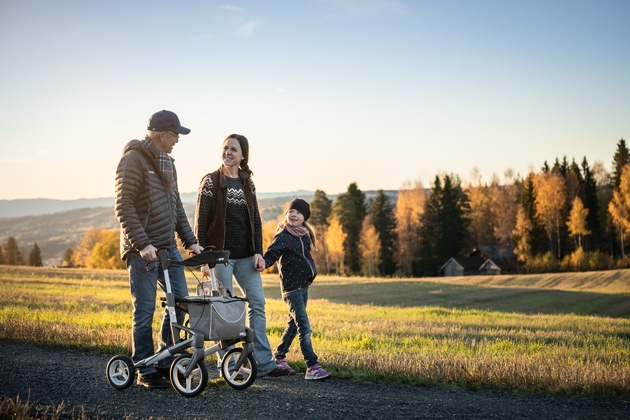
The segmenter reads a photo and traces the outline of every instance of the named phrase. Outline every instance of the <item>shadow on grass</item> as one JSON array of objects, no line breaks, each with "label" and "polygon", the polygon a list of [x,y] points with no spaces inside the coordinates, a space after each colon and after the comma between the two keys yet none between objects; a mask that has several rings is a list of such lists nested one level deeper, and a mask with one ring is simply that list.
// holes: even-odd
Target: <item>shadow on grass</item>
[{"label": "shadow on grass", "polygon": [[[531,314],[570,314],[602,316],[620,318],[630,318],[630,294],[614,294],[519,287],[483,287],[479,286],[425,282],[392,281],[376,282],[347,282],[337,283],[329,281],[319,282],[315,281],[309,292],[309,299],[325,299],[335,303],[348,304],[404,307],[433,306],[461,309],[470,309]],[[279,293],[277,284],[273,287],[265,285],[265,294],[276,299]]]}]

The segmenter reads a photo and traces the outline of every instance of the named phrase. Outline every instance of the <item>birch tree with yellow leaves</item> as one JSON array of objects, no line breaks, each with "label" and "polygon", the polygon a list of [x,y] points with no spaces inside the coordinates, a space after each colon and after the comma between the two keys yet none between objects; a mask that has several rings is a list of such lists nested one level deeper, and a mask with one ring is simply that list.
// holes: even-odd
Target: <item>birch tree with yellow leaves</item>
[{"label": "birch tree with yellow leaves", "polygon": [[330,260],[335,269],[335,274],[339,275],[345,269],[343,264],[345,256],[344,248],[344,244],[347,235],[343,230],[340,222],[338,216],[333,214],[331,217],[330,222],[325,239],[325,242]]},{"label": "birch tree with yellow leaves", "polygon": [[395,258],[398,269],[404,276],[413,276],[413,263],[419,252],[419,235],[420,221],[424,206],[425,196],[425,191],[421,182],[417,181],[413,183],[406,181],[398,191],[395,213],[396,223],[396,251]]},{"label": "birch tree with yellow leaves", "polygon": [[624,239],[630,232],[630,164],[626,164],[623,168],[621,174],[618,187],[613,192],[613,196],[608,206],[608,210],[612,218],[614,225],[619,229],[619,233],[621,244],[622,259],[625,259]]},{"label": "birch tree with yellow leaves", "polygon": [[590,234],[591,233],[587,226],[587,218],[589,213],[589,209],[585,208],[582,201],[579,197],[575,197],[573,201],[572,207],[567,224],[569,231],[569,233],[572,237],[577,238],[578,242],[577,247],[582,249],[582,237]]},{"label": "birch tree with yellow leaves", "polygon": [[371,277],[377,276],[380,274],[379,267],[381,256],[381,244],[379,235],[369,215],[364,220],[362,226],[359,243],[359,249],[361,260],[361,271],[364,276]]},{"label": "birch tree with yellow leaves", "polygon": [[554,250],[554,241],[556,250],[555,256],[559,259],[561,258],[560,229],[563,220],[562,213],[566,199],[565,186],[562,175],[553,171],[549,171],[537,176],[534,179],[536,194],[536,208],[538,215],[544,226],[549,240],[550,248]]}]

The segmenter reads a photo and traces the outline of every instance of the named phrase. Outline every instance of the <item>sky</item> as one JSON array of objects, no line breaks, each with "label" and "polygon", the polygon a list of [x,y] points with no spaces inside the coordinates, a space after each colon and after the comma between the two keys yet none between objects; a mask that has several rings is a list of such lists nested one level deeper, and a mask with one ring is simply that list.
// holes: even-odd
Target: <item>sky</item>
[{"label": "sky", "polygon": [[328,195],[343,193],[354,181],[360,190],[397,189],[410,182],[430,186],[437,174],[456,174],[465,182],[475,179],[490,183],[494,175],[502,180],[507,170],[522,176],[560,158],[601,162],[609,171],[619,139],[630,141],[630,0],[406,0],[168,1],[0,0],[0,179],[0,199],[44,198],[65,199],[113,197],[116,167],[128,140],[144,138],[148,118],[161,108],[174,111],[191,133],[182,137],[172,153],[178,173],[180,193],[195,192],[203,175],[220,167],[222,140],[230,133],[244,134],[250,141],[250,165],[258,192],[324,191]]}]

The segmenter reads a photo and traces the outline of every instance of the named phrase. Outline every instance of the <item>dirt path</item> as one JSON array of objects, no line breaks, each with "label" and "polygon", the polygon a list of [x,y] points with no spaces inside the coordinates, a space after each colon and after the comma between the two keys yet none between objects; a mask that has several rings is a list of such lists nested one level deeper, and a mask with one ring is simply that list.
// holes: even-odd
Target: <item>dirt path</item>
[{"label": "dirt path", "polygon": [[[12,398],[19,394],[22,400],[57,406],[63,402],[69,413],[73,408],[76,417],[85,412],[89,418],[114,419],[134,419],[163,418],[176,419],[231,418],[316,419],[402,418],[529,419],[630,419],[630,401],[603,401],[535,395],[517,396],[502,392],[477,392],[465,390],[448,390],[432,387],[422,388],[386,385],[363,385],[335,378],[324,381],[305,381],[301,375],[281,378],[260,378],[248,389],[241,391],[234,390],[222,382],[214,387],[211,383],[202,394],[194,398],[181,397],[174,389],[151,390],[135,386],[123,391],[116,390],[109,385],[105,376],[105,367],[110,357],[55,348],[0,343],[0,395]],[[216,377],[217,371],[209,366],[211,378]]]}]

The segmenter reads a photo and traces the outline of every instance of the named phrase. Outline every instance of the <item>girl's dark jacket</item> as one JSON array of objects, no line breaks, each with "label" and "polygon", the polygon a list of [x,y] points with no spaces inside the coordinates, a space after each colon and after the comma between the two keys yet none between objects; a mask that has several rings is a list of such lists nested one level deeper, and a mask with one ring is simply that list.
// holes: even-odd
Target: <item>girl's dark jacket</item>
[{"label": "girl's dark jacket", "polygon": [[122,157],[118,165],[116,173],[115,213],[121,227],[120,253],[123,261],[129,252],[138,252],[150,244],[158,248],[177,246],[174,234],[177,233],[185,248],[197,243],[191,227],[186,216],[177,186],[177,174],[173,166],[173,187],[169,190],[165,184],[155,162],[155,158],[150,151],[143,147],[139,140],[132,140],[125,146]]},{"label": "girl's dark jacket", "polygon": [[263,256],[267,267],[271,267],[277,260],[282,292],[287,293],[300,288],[308,286],[312,283],[317,274],[314,261],[311,255],[311,243],[309,235],[295,236],[284,229],[275,236],[273,241]]}]

